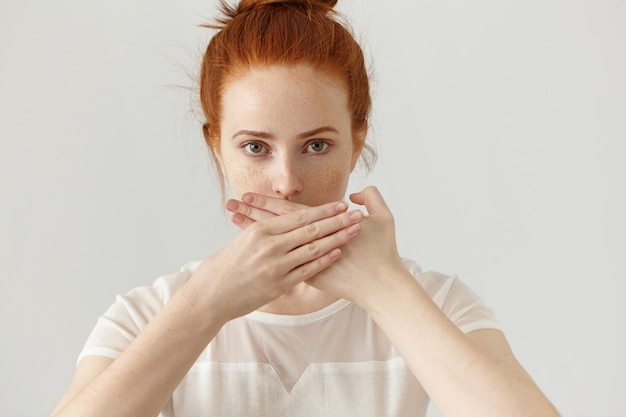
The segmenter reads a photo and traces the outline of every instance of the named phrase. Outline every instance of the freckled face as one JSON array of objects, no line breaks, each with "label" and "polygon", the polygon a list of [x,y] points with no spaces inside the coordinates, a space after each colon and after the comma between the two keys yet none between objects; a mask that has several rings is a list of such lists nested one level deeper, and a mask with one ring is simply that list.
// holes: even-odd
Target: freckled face
[{"label": "freckled face", "polygon": [[220,153],[217,157],[234,197],[239,198],[246,192],[253,192],[281,198],[312,206],[344,198],[350,174],[359,155],[353,151],[350,115],[348,111],[348,98],[344,86],[335,78],[320,74],[308,66],[291,66],[276,66],[253,69],[228,83],[223,94],[223,116],[221,123]]}]

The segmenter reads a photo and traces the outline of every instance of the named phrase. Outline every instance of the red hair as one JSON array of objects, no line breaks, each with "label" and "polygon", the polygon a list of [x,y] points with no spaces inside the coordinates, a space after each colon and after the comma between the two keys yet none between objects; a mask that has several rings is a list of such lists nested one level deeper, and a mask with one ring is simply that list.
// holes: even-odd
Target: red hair
[{"label": "red hair", "polygon": [[[236,9],[221,0],[221,11],[223,16],[207,27],[219,30],[209,43],[203,58],[200,79],[200,100],[207,121],[203,126],[204,137],[212,152],[219,152],[220,124],[222,109],[222,94],[228,81],[254,67],[262,66],[307,64],[318,70],[339,78],[346,86],[351,117],[353,143],[356,151],[361,152],[365,146],[372,158],[374,153],[365,144],[368,118],[371,106],[369,83],[362,50],[347,27],[339,22],[333,8],[337,0],[241,0]],[[365,160],[367,166],[371,161]]]}]

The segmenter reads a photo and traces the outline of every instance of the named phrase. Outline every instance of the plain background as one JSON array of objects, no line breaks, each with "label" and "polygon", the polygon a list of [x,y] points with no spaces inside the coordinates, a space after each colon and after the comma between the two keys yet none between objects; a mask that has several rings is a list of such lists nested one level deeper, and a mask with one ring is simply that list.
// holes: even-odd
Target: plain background
[{"label": "plain background", "polygon": [[[605,0],[473,0],[404,1],[340,0],[339,9],[346,12],[367,53],[373,77],[374,109],[370,139],[379,151],[379,161],[372,175],[356,174],[351,191],[373,183],[380,188],[396,216],[401,254],[419,261],[424,269],[458,274],[494,308],[520,361],[566,417],[624,416],[623,392],[626,387],[626,309],[623,302],[626,249],[626,2]],[[212,32],[197,27],[214,15],[216,1],[171,0],[87,2],[75,0],[0,1],[0,262],[2,285],[0,293],[0,401],[3,416],[47,416],[70,382],[77,354],[95,321],[116,296],[220,249],[237,233],[222,210],[217,182],[203,144],[192,82],[204,44]]]}]

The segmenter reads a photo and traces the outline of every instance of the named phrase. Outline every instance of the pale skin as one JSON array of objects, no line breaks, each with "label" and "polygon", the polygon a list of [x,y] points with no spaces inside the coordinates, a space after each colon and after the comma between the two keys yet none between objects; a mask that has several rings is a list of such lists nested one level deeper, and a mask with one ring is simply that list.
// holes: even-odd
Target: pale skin
[{"label": "pale skin", "polygon": [[396,249],[393,216],[377,189],[370,187],[349,197],[353,203],[366,207],[367,217],[360,210],[350,211],[342,200],[359,154],[351,139],[366,132],[352,132],[345,89],[340,81],[303,65],[294,67],[268,67],[255,69],[233,80],[224,91],[220,146],[215,154],[234,198],[227,202],[227,209],[233,213],[233,222],[243,229],[241,234],[221,251],[206,258],[187,283],[116,360],[94,356],[81,359],[71,386],[54,411],[52,416],[157,416],[195,360],[226,322],[256,309],[282,314],[300,314],[317,310],[341,298],[349,299],[369,312],[397,349],[445,417],[476,416],[555,416],[559,415],[515,359],[501,331],[481,330],[464,335],[445,317],[402,264]]}]

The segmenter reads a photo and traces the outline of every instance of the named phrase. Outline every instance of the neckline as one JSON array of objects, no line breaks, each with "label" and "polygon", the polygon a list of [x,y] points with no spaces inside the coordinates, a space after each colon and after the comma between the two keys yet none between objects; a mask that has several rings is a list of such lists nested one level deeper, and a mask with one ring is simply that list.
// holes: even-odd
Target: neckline
[{"label": "neckline", "polygon": [[244,316],[248,319],[255,321],[276,325],[289,326],[303,326],[313,324],[323,320],[339,312],[353,303],[344,299],[340,299],[319,310],[309,313],[297,315],[278,314],[260,311],[254,311]]}]

